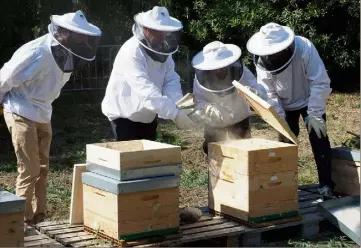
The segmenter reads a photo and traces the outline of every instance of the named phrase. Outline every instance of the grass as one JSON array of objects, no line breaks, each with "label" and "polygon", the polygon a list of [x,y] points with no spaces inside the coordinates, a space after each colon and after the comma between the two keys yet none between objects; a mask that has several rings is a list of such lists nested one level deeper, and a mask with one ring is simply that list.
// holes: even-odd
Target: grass
[{"label": "grass", "polygon": [[[71,192],[72,170],[74,164],[84,163],[86,153],[85,144],[112,141],[112,135],[109,122],[101,112],[100,102],[103,94],[94,92],[88,93],[77,92],[64,94],[54,103],[54,109],[52,121],[53,129],[53,140],[51,150],[51,157],[50,174],[48,186],[47,215],[49,219],[68,219]],[[158,141],[181,146],[182,152],[183,173],[181,180],[180,206],[207,206],[207,186],[208,182],[206,160],[202,150],[203,134],[195,131],[183,131],[176,129],[173,123],[160,121],[157,137]],[[337,146],[350,137],[345,131],[360,133],[360,101],[359,94],[336,94],[331,96],[327,103],[328,124],[328,132],[332,146]],[[17,173],[16,168],[16,160],[9,135],[2,118],[0,119],[0,188],[14,192]],[[299,137],[300,142],[299,149],[299,184],[317,183],[317,173],[306,130],[300,119],[301,131]],[[307,241],[303,240],[288,241],[280,246],[311,247],[318,245],[347,247],[349,240],[343,240],[341,233],[337,236],[326,237],[324,241],[314,240]],[[252,116],[252,136],[273,139],[277,139],[277,132],[257,116]]]}]

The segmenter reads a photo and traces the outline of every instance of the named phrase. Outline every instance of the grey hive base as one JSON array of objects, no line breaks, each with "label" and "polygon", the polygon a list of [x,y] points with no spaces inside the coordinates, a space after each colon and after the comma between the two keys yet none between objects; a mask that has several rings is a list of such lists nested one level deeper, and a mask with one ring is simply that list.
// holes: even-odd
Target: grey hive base
[{"label": "grey hive base", "polygon": [[117,170],[103,166],[93,163],[86,163],[87,171],[116,180],[121,181],[125,181],[141,179],[164,176],[180,175],[182,171],[182,165],[180,164],[170,165],[166,165],[151,167],[133,169],[123,170]]},{"label": "grey hive base", "polygon": [[9,192],[0,190],[0,214],[6,214],[19,212],[23,212],[25,208],[25,200]]},{"label": "grey hive base", "polygon": [[179,187],[180,183],[180,176],[167,176],[150,178],[130,181],[119,181],[90,172],[82,173],[82,183],[104,191],[112,193],[117,195],[122,194],[140,192],[162,189],[168,188]]}]

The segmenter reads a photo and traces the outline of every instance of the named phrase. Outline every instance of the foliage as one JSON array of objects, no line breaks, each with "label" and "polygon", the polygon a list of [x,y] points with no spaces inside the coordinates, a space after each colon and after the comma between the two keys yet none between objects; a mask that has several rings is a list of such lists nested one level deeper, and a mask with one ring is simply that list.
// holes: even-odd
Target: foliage
[{"label": "foliage", "polygon": [[189,30],[199,43],[198,45],[202,46],[206,43],[216,39],[220,40],[224,42],[234,43],[240,46],[243,52],[243,57],[246,65],[251,66],[251,59],[246,49],[246,44],[249,38],[263,25],[269,22],[275,22],[280,24],[289,26],[294,29],[296,34],[309,38],[315,45],[326,66],[330,73],[332,80],[341,83],[333,86],[345,86],[344,82],[351,82],[352,81],[358,85],[359,81],[359,45],[360,41],[359,24],[359,6],[357,1],[345,0],[334,0],[330,1],[324,0],[317,1],[293,0],[274,0],[268,1],[246,0],[239,1],[227,0],[220,1],[214,0],[195,0],[192,8],[197,12],[190,22]]},{"label": "foliage", "polygon": [[139,12],[149,10],[155,5],[166,6],[170,11],[171,15],[181,20],[184,26],[182,45],[188,47],[191,56],[202,49],[205,44],[216,39],[224,42],[237,44],[241,47],[245,64],[254,70],[250,56],[245,48],[248,40],[260,27],[268,22],[275,22],[292,27],[297,34],[309,38],[316,46],[330,74],[333,84],[333,88],[343,88],[353,82],[358,86],[359,78],[359,45],[360,41],[359,22],[359,2],[354,0],[321,0],[317,1],[305,0],[271,0],[267,1],[253,0],[185,0],[181,1],[171,0],[136,0],[128,1],[106,0],[102,1],[82,0],[36,0],[30,1],[12,0],[4,0],[1,11],[0,22],[2,37],[0,41],[0,65],[9,60],[13,52],[24,43],[47,32],[47,26],[50,21],[48,17],[52,14],[62,14],[69,11],[80,9],[85,12],[87,18],[100,27],[103,31],[102,44],[121,44],[131,36],[134,15]]}]

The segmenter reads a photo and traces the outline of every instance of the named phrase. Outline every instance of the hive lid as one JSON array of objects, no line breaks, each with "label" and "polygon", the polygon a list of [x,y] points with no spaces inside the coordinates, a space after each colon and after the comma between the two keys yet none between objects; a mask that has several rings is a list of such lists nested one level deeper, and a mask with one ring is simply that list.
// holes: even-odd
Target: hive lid
[{"label": "hive lid", "polygon": [[0,190],[0,214],[6,214],[10,213],[23,212],[25,208],[25,200],[9,192]]},{"label": "hive lid", "polygon": [[276,130],[281,133],[285,136],[295,144],[298,144],[298,139],[290,129],[286,121],[281,118],[276,112],[272,106],[254,93],[249,90],[238,82],[233,80],[233,85],[236,87],[240,94],[244,96],[247,101],[254,110],[259,116]]},{"label": "hive lid", "polygon": [[360,151],[350,149],[346,147],[334,147],[330,150],[332,150],[332,157],[338,159],[351,161],[360,162]]},{"label": "hive lid", "polygon": [[83,172],[82,175],[82,183],[104,191],[112,193],[117,195],[122,194],[139,192],[169,188],[178,187],[180,183],[180,176],[166,176],[135,180],[129,181],[119,181],[90,172]]}]

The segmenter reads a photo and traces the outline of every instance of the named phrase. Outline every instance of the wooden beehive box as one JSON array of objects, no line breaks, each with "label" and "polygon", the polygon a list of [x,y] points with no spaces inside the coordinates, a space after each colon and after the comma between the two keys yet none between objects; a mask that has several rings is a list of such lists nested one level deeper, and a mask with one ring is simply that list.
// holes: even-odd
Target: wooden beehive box
[{"label": "wooden beehive box", "polygon": [[251,223],[256,223],[268,221],[280,218],[298,216],[298,149],[296,145],[289,144],[263,139],[253,138],[250,139],[226,141],[209,144],[209,208],[217,212]]},{"label": "wooden beehive box", "polygon": [[17,196],[6,191],[0,191],[0,247],[20,247],[24,245],[24,215],[25,201],[21,198]]},{"label": "wooden beehive box", "polygon": [[90,172],[86,172],[82,174],[83,188],[84,222],[84,226],[116,240],[134,240],[154,236],[176,233],[179,227],[179,186],[180,180],[179,176],[171,176],[159,177],[130,181],[118,181]]},{"label": "wooden beehive box", "polygon": [[171,175],[177,175],[181,174],[181,147],[147,140],[133,140],[135,141],[113,142],[106,143],[88,144],[86,147],[86,156],[87,170],[107,177],[122,181],[146,178],[151,177]]},{"label": "wooden beehive box", "polygon": [[339,193],[347,195],[360,195],[360,152],[356,150],[352,150],[348,148],[344,147],[336,147],[332,149],[332,179],[336,185],[334,190]]}]

